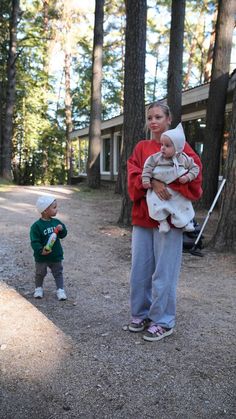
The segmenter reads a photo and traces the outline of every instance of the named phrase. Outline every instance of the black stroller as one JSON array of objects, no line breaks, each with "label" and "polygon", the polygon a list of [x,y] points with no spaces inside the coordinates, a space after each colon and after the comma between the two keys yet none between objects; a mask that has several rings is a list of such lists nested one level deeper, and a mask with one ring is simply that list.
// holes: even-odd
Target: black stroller
[{"label": "black stroller", "polygon": [[186,253],[196,254],[194,253],[193,253],[193,249],[197,252],[199,252],[198,256],[199,255],[200,257],[200,252],[203,247],[203,242],[204,236],[202,235],[199,240],[195,249],[195,242],[200,232],[201,228],[200,224],[196,222],[196,221],[194,218],[193,222],[195,229],[193,232],[184,232],[183,235],[183,252]]},{"label": "black stroller", "polygon": [[202,252],[201,254],[201,250],[203,247],[203,243],[202,241],[203,237],[202,233],[214,208],[227,179],[222,179],[222,181],[219,188],[214,200],[209,210],[206,218],[202,226],[200,226],[194,219],[193,221],[195,229],[195,231],[190,233],[184,232],[183,235],[183,252],[188,252],[196,256],[203,256]]}]

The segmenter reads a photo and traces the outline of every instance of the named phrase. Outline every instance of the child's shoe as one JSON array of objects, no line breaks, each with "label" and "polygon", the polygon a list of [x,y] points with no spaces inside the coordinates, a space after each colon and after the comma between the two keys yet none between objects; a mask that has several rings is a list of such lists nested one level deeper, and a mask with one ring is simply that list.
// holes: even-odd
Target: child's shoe
[{"label": "child's shoe", "polygon": [[57,288],[57,297],[59,301],[62,301],[67,299],[66,293],[65,293],[64,289],[59,288],[58,290]]},{"label": "child's shoe", "polygon": [[169,224],[166,220],[162,220],[161,222],[160,220],[159,228],[159,232],[161,233],[165,233],[169,232],[170,228]]},{"label": "child's shoe", "polygon": [[34,296],[33,294],[34,298],[41,299],[43,298],[43,289],[42,287],[38,287],[35,289]]}]

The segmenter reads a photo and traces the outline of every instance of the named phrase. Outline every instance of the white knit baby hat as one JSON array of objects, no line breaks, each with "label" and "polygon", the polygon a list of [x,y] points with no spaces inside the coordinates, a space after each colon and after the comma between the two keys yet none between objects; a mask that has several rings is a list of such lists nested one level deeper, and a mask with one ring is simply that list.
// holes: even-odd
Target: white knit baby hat
[{"label": "white knit baby hat", "polygon": [[46,196],[40,196],[37,201],[36,203],[36,207],[39,212],[41,213],[45,210],[54,202],[56,198],[54,196],[48,195],[44,195]]},{"label": "white knit baby hat", "polygon": [[162,135],[165,135],[169,137],[173,143],[176,151],[177,153],[182,152],[186,141],[185,134],[181,123],[179,123],[175,128],[164,132]]}]

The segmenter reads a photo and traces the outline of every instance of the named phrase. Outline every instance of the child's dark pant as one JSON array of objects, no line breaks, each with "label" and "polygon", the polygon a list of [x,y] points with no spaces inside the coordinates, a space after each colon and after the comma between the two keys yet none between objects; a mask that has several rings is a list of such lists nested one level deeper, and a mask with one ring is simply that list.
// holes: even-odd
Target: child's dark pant
[{"label": "child's dark pant", "polygon": [[35,284],[36,288],[38,287],[42,287],[43,283],[43,281],[47,273],[47,267],[49,267],[55,280],[57,289],[61,288],[62,290],[63,288],[63,266],[61,261],[57,262],[45,263],[41,263],[37,262],[35,264],[36,269],[35,274]]}]

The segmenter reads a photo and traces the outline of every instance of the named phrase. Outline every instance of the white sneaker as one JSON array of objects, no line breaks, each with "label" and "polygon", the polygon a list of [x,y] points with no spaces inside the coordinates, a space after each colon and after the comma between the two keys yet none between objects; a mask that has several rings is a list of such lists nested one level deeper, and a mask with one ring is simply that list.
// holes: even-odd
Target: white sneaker
[{"label": "white sneaker", "polygon": [[64,289],[60,289],[60,287],[57,291],[57,297],[59,301],[64,300],[68,299],[67,298],[67,297],[65,293]]},{"label": "white sneaker", "polygon": [[170,229],[170,227],[167,221],[166,220],[162,220],[161,222],[160,220],[159,228],[159,232],[162,233],[167,233]]},{"label": "white sneaker", "polygon": [[35,289],[34,296],[33,294],[34,298],[38,298],[39,299],[43,298],[43,289],[42,287],[38,287]]}]

